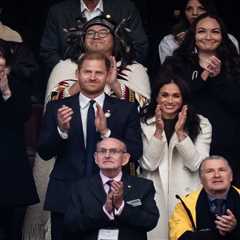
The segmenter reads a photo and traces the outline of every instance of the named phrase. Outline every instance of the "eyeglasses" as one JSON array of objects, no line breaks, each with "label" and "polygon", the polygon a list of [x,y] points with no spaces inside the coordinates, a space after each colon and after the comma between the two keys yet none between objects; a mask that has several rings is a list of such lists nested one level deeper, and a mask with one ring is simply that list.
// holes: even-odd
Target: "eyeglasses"
[{"label": "eyeglasses", "polygon": [[99,31],[90,30],[86,32],[86,38],[92,39],[96,38],[96,36],[99,38],[105,38],[110,32],[110,30],[108,29],[104,29]]},{"label": "eyeglasses", "polygon": [[110,153],[108,154],[112,156],[114,155],[126,153],[127,152],[121,149],[112,148],[108,149],[104,148],[101,148],[96,151],[98,154],[105,155],[108,153]]}]

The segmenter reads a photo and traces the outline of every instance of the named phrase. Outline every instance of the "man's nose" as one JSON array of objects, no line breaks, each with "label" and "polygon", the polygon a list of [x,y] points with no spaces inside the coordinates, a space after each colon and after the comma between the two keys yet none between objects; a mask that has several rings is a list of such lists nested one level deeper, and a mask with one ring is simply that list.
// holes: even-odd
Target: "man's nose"
[{"label": "man's nose", "polygon": [[92,72],[90,76],[90,78],[94,80],[96,77],[96,76],[95,72]]},{"label": "man's nose", "polygon": [[214,174],[215,177],[219,177],[220,176],[220,172],[219,171],[215,171]]}]

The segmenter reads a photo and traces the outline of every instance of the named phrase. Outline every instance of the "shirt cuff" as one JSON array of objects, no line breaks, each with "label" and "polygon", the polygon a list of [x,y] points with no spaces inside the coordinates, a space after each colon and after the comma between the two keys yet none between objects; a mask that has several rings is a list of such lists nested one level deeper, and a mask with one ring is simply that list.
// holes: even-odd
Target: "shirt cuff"
[{"label": "shirt cuff", "polygon": [[101,134],[101,138],[104,139],[110,137],[111,133],[111,130],[109,129],[106,130],[108,131],[104,134]]},{"label": "shirt cuff", "polygon": [[57,128],[59,134],[62,139],[67,139],[68,137],[68,133],[66,131],[62,131],[59,127],[58,125]]},{"label": "shirt cuff", "polygon": [[123,201],[120,207],[118,208],[120,209],[114,209],[114,212],[116,216],[122,215],[121,214],[125,205],[125,202]]},{"label": "shirt cuff", "polygon": [[110,220],[114,220],[114,215],[117,216],[120,216],[122,212],[125,205],[125,202],[123,201],[120,207],[118,208],[120,209],[114,209],[114,213],[113,215],[113,212],[109,213],[106,209],[104,204],[103,209],[103,210],[105,214],[106,214],[109,219]]},{"label": "shirt cuff", "polygon": [[114,220],[114,216],[112,212],[110,214],[106,209],[104,204],[103,209],[104,213],[106,214],[109,219],[110,220]]},{"label": "shirt cuff", "polygon": [[7,101],[11,96],[11,92],[10,94],[4,95],[2,95],[2,98],[5,100],[3,101]]}]

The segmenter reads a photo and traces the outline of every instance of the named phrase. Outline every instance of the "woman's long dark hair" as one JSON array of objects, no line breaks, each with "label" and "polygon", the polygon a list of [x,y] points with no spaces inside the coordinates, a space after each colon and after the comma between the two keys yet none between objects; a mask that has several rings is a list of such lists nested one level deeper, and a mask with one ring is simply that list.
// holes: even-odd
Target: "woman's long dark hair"
[{"label": "woman's long dark hair", "polygon": [[147,124],[147,120],[155,116],[155,111],[157,104],[157,98],[159,94],[159,92],[162,87],[167,84],[174,83],[179,87],[182,97],[183,101],[183,105],[188,105],[187,120],[186,119],[185,129],[188,133],[189,137],[195,142],[196,138],[200,132],[200,121],[199,117],[194,111],[190,104],[190,100],[191,98],[190,94],[190,90],[188,86],[185,82],[185,81],[168,69],[167,68],[163,68],[159,71],[159,75],[155,81],[155,86],[153,86],[152,94],[151,97],[151,101],[149,105],[142,109],[141,114],[141,118],[143,122]]},{"label": "woman's long dark hair", "polygon": [[[179,18],[178,23],[173,26],[172,30],[172,34],[175,36],[181,32],[186,31],[190,26],[190,24],[187,19],[185,15],[185,10],[187,5],[190,0],[181,0],[180,3],[180,14],[178,18]],[[217,10],[215,5],[213,1],[211,0],[198,0],[204,8],[207,13],[216,14],[217,14]]]},{"label": "woman's long dark hair", "polygon": [[174,52],[173,56],[194,63],[198,62],[198,53],[195,42],[196,28],[200,21],[206,18],[213,18],[219,23],[222,35],[222,42],[216,50],[217,57],[221,60],[222,64],[222,72],[228,77],[232,78],[232,76],[240,76],[240,57],[237,51],[236,47],[230,39],[228,35],[227,31],[223,22],[218,16],[213,14],[205,13],[197,18],[192,25],[186,35],[184,40],[179,48]]}]

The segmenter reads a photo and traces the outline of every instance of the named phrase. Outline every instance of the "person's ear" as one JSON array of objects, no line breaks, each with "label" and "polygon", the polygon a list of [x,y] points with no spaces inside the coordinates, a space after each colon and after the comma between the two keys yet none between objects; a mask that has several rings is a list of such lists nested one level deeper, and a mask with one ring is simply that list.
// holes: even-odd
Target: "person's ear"
[{"label": "person's ear", "polygon": [[128,153],[123,153],[123,154],[122,158],[123,156],[122,162],[122,166],[124,166],[129,162],[130,158],[130,154]]}]

